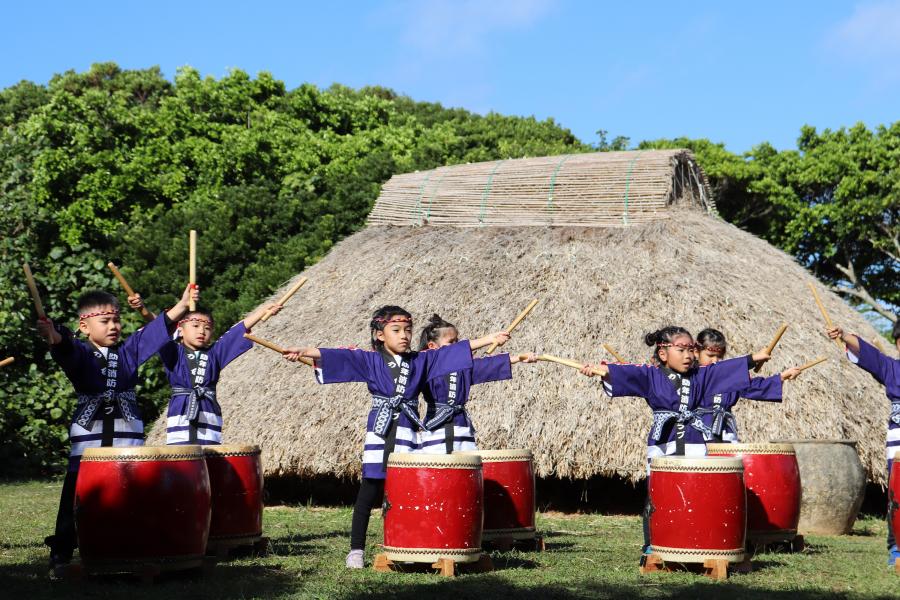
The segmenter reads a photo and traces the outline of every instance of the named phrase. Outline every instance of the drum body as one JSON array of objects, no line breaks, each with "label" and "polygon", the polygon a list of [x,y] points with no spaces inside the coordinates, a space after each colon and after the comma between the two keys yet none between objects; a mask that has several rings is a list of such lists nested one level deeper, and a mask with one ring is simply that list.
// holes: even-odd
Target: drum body
[{"label": "drum body", "polygon": [[263,476],[259,445],[207,445],[203,449],[209,475],[211,494],[211,515],[209,537],[209,549],[213,550],[220,546],[235,546],[251,544],[259,540],[262,535],[263,491]]},{"label": "drum body", "polygon": [[480,450],[463,453],[481,456],[484,485],[484,523],[482,537],[483,541],[502,539],[535,539],[535,485],[532,452],[524,449],[511,449],[509,450]]},{"label": "drum body", "polygon": [[747,538],[754,543],[766,543],[792,540],[796,537],[800,513],[802,491],[799,468],[792,444],[758,443],[719,443],[706,445],[709,456],[735,456],[742,459],[744,470],[743,476],[747,494]]},{"label": "drum body", "polygon": [[89,448],[82,458],[76,485],[75,513],[80,555],[83,562],[89,568],[128,568],[142,564],[156,564],[165,569],[193,568],[201,565],[206,549],[210,518],[210,484],[206,465],[200,446],[183,445],[158,447],[146,446]]},{"label": "drum body", "polygon": [[708,559],[717,559],[738,562],[744,560],[746,524],[746,495],[742,476],[743,468],[740,458],[726,457],[688,458],[683,457],[660,457],[651,459],[649,489],[651,507],[650,522],[651,551],[666,561],[681,562],[702,562]]},{"label": "drum body", "polygon": [[900,452],[896,452],[894,456],[889,477],[889,486],[888,493],[890,504],[888,526],[892,528],[895,540],[900,532],[900,508],[897,508],[900,501],[900,463]]},{"label": "drum body", "polygon": [[393,453],[388,458],[384,497],[384,552],[389,560],[416,562],[434,562],[441,558],[448,558],[458,562],[475,562],[480,558],[483,514],[483,486],[481,458],[477,455],[455,454],[441,455]]}]

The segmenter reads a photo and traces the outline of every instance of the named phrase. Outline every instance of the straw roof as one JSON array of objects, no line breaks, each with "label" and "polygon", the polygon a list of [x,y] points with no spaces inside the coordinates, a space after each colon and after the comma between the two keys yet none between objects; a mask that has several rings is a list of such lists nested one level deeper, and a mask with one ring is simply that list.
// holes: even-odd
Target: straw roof
[{"label": "straw roof", "polygon": [[[368,317],[379,306],[393,302],[409,309],[420,325],[434,312],[455,323],[463,336],[473,337],[501,329],[534,297],[541,301],[505,348],[511,351],[538,351],[581,360],[611,359],[600,347],[605,341],[631,361],[643,362],[648,355],[643,333],[674,322],[695,332],[710,325],[725,332],[733,355],[764,347],[782,321],[791,324],[763,375],[824,355],[832,359],[787,385],[784,404],[742,401],[736,410],[743,440],[762,441],[777,438],[848,438],[859,440],[860,455],[873,481],[885,482],[883,452],[888,406],[882,389],[869,375],[847,362],[828,339],[806,282],[814,282],[833,319],[870,340],[877,332],[840,298],[829,292],[786,253],[700,209],[669,208],[660,219],[626,227],[417,227],[371,226],[337,244],[324,259],[303,273],[310,281],[278,316],[256,327],[254,334],[283,345],[368,345]],[[482,448],[529,448],[534,452],[537,475],[578,478],[616,474],[635,480],[642,478],[650,411],[641,399],[606,399],[598,380],[582,377],[573,369],[549,363],[514,366],[514,379],[475,387],[469,405]],[[266,474],[358,476],[364,424],[370,402],[364,384],[318,386],[309,367],[286,362],[270,350],[256,347],[227,367],[217,390],[225,417],[225,440],[260,443]],[[150,441],[163,440],[164,420],[159,420]]]},{"label": "straw roof", "polygon": [[668,208],[673,205],[688,205],[712,211],[714,207],[706,178],[689,151],[677,149],[628,152],[605,152],[508,160],[449,166],[427,171],[394,176],[385,184],[368,221],[370,225],[537,226],[626,226],[666,217]]}]

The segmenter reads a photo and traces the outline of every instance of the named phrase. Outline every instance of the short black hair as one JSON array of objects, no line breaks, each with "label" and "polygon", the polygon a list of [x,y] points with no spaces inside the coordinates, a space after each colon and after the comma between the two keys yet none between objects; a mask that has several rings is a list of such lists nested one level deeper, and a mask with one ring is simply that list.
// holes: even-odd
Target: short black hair
[{"label": "short black hair", "polygon": [[211,311],[204,308],[196,307],[194,310],[189,311],[182,316],[181,321],[186,320],[193,316],[202,316],[207,317],[210,321],[214,321]]},{"label": "short black hair", "polygon": [[82,315],[90,309],[105,306],[112,306],[119,311],[119,303],[117,298],[113,294],[100,290],[91,290],[81,295],[77,301],[77,312]]},{"label": "short black hair", "polygon": [[717,347],[721,349],[724,354],[727,350],[727,343],[724,334],[718,330],[710,328],[707,328],[698,333],[696,340],[701,349],[712,347]]},{"label": "short black hair", "polygon": [[442,319],[439,315],[433,314],[428,323],[423,329],[420,335],[420,340],[419,349],[422,350],[426,349],[429,342],[436,342],[440,337],[440,332],[445,329],[451,328],[456,329],[455,325]]},{"label": "short black hair", "polygon": [[374,350],[380,351],[384,348],[384,343],[376,338],[376,332],[384,330],[387,321],[396,316],[404,317],[412,321],[412,315],[407,311],[401,307],[393,305],[386,305],[378,309],[373,315],[370,323],[371,343]]},{"label": "short black hair", "polygon": [[679,326],[667,326],[652,332],[646,334],[644,340],[646,345],[654,347],[651,359],[652,362],[659,364],[660,362],[658,355],[658,347],[662,344],[671,343],[674,338],[685,334],[693,340],[692,334],[686,329]]}]

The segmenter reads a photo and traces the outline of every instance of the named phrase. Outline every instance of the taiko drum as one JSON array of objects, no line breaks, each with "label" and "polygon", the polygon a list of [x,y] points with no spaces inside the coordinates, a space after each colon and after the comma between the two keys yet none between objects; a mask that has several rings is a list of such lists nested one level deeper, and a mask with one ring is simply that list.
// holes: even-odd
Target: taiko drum
[{"label": "taiko drum", "polygon": [[434,562],[441,558],[447,558],[461,563],[477,561],[481,554],[481,540],[483,516],[483,496],[482,461],[480,456],[463,454],[435,455],[403,453],[391,453],[387,464],[384,499],[384,552],[388,559],[395,561]]},{"label": "taiko drum", "polygon": [[525,449],[509,449],[505,450],[479,450],[464,453],[481,456],[484,485],[484,523],[482,537],[483,541],[490,541],[500,539],[535,539],[535,484],[532,452]]},{"label": "taiko drum", "polygon": [[799,522],[802,491],[799,468],[793,445],[784,443],[717,443],[707,445],[708,454],[712,456],[734,456],[742,459],[744,470],[744,480],[747,496],[747,538],[754,543],[765,543],[794,540]]},{"label": "taiko drum", "polygon": [[209,549],[214,550],[220,546],[239,546],[253,543],[259,540],[262,534],[263,492],[263,475],[260,457],[261,451],[258,445],[209,445],[202,447],[209,474],[211,493],[211,515],[209,537]]},{"label": "taiko drum", "polygon": [[892,528],[895,540],[900,532],[900,463],[900,452],[896,452],[894,456],[889,477],[889,484],[888,488],[889,500],[889,521],[888,525]]},{"label": "taiko drum", "polygon": [[651,459],[649,487],[650,509],[650,533],[651,551],[666,561],[694,563],[714,559],[738,562],[744,560],[746,524],[746,497],[741,459],[732,457],[689,458],[685,457],[660,457]]},{"label": "taiko drum", "polygon": [[131,565],[152,563],[166,569],[194,568],[201,565],[206,548],[210,521],[210,482],[206,464],[200,445],[153,446],[88,448],[83,455],[76,484],[75,513],[80,556],[85,565],[91,567],[118,567],[126,569]]}]

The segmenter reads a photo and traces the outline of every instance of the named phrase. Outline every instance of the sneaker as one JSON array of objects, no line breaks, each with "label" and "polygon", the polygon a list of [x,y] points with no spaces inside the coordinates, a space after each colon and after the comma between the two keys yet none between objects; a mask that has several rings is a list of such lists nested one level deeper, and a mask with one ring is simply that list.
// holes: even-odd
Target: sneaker
[{"label": "sneaker", "polygon": [[900,559],[900,550],[896,544],[891,546],[889,550],[888,562],[887,563],[889,567],[894,567],[897,560]]},{"label": "sneaker", "polygon": [[364,550],[351,550],[348,554],[346,558],[346,567],[352,569],[360,569],[364,568]]}]

